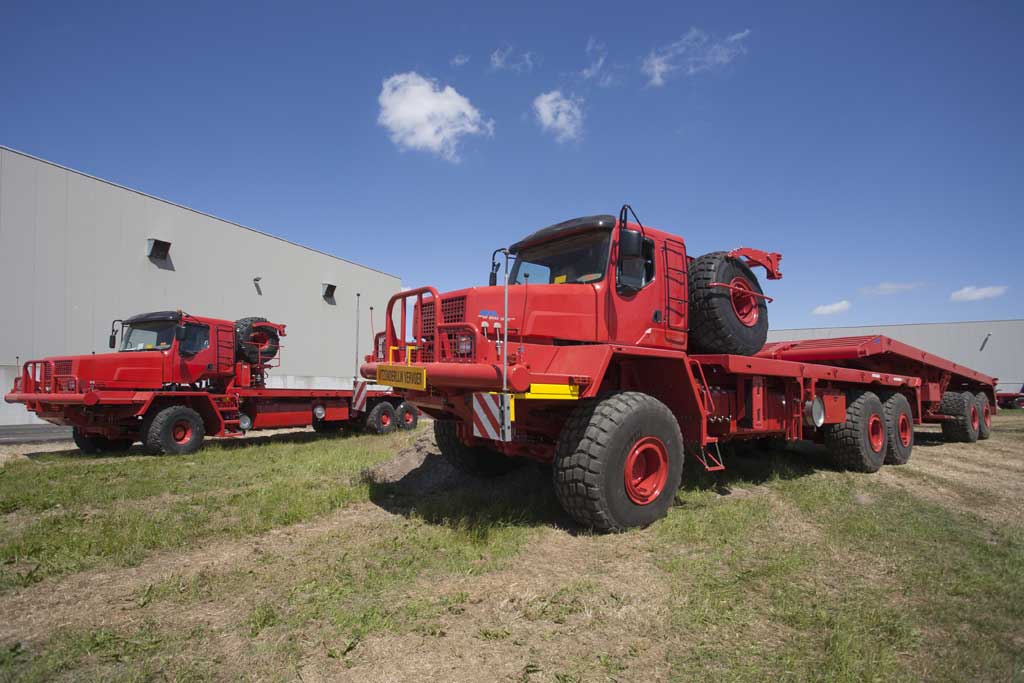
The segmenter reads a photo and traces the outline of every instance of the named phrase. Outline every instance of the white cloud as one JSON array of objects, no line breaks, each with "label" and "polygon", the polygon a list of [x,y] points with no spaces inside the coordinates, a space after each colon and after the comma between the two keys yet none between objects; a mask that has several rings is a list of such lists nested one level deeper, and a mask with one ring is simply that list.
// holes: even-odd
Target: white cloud
[{"label": "white cloud", "polygon": [[924,284],[919,282],[882,282],[873,286],[863,288],[862,291],[866,294],[883,296],[896,294],[920,288]]},{"label": "white cloud", "polygon": [[559,89],[538,95],[533,102],[534,112],[538,122],[544,130],[553,133],[558,142],[565,142],[577,139],[581,136],[583,127],[583,98],[571,96],[565,97]]},{"label": "white cloud", "polygon": [[523,52],[516,56],[514,49],[511,45],[505,48],[498,48],[491,53],[490,58],[491,66],[493,70],[510,70],[519,73],[532,71],[535,64],[535,56],[531,51]]},{"label": "white cloud", "polygon": [[834,303],[821,305],[817,306],[812,310],[812,314],[817,315],[832,315],[845,312],[851,308],[851,303],[847,300],[842,300]]},{"label": "white cloud", "polygon": [[449,161],[458,161],[457,148],[461,138],[467,135],[493,134],[494,124],[493,120],[484,120],[480,112],[462,95],[449,85],[442,88],[436,81],[423,77],[414,71],[395,75],[384,80],[378,100],[380,107],[378,123],[389,131],[391,141],[401,148],[432,152]]},{"label": "white cloud", "polygon": [[455,55],[451,58],[450,63],[452,66],[459,67],[463,66],[470,61],[470,57],[466,55],[460,53]]},{"label": "white cloud", "polygon": [[750,29],[735,33],[723,39],[719,39],[697,28],[691,28],[682,38],[670,44],[652,50],[643,61],[641,69],[648,77],[648,86],[659,87],[664,85],[668,77],[675,72],[682,72],[685,76],[689,76],[724,66],[730,63],[747,51],[744,42],[751,33]]},{"label": "white cloud", "polygon": [[1004,294],[1008,288],[1007,286],[987,286],[983,287],[971,286],[966,286],[951,293],[950,300],[956,302],[969,302],[998,297]]}]

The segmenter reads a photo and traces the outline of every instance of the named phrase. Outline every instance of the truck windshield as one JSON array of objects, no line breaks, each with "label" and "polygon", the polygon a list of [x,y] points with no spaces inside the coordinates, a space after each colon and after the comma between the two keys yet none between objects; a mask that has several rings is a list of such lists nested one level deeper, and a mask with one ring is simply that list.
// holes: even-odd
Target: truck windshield
[{"label": "truck windshield", "polygon": [[127,327],[123,335],[121,351],[161,350],[170,348],[174,340],[176,324],[172,321],[159,321],[157,322],[145,322],[135,323]]},{"label": "truck windshield", "polygon": [[565,237],[522,249],[517,255],[511,274],[510,284],[523,284],[527,275],[531,283],[544,284],[582,284],[600,281],[604,276],[607,269],[611,231],[600,230]]}]

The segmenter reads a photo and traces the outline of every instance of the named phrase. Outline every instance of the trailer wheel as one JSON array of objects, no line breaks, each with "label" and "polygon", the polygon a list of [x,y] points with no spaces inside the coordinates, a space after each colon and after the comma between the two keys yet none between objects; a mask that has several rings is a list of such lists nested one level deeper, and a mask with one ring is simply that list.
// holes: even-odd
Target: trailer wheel
[{"label": "trailer wheel", "polygon": [[868,391],[852,391],[848,396],[848,404],[845,422],[829,426],[825,433],[826,446],[835,463],[849,470],[869,473],[878,471],[887,457],[887,429],[882,403],[875,393]]},{"label": "trailer wheel", "polygon": [[[738,259],[728,257],[727,252],[712,252],[699,257],[689,264],[689,339],[691,351],[703,353],[718,353],[744,355],[753,355],[763,347],[767,338],[768,324],[767,306],[757,279],[749,267]],[[714,283],[729,285],[729,287],[713,286]]]},{"label": "trailer wheel", "polygon": [[397,417],[394,407],[386,401],[379,401],[368,413],[365,420],[365,429],[370,432],[383,435],[390,433],[396,429]]},{"label": "trailer wheel", "polygon": [[972,443],[979,439],[980,419],[976,397],[968,391],[964,392],[947,392],[943,394],[939,410],[943,414],[955,418],[941,422],[942,435],[946,441]]},{"label": "trailer wheel", "polygon": [[90,436],[83,433],[77,428],[73,428],[73,440],[76,445],[83,453],[92,455],[101,453],[116,452],[120,452],[128,450],[134,442],[130,439],[112,439],[101,436]]},{"label": "trailer wheel", "polygon": [[192,454],[201,448],[205,434],[204,422],[198,412],[187,406],[181,405],[172,405],[159,410],[149,422],[144,432],[144,445],[147,451],[154,454]]},{"label": "trailer wheel", "polygon": [[639,392],[621,392],[577,407],[563,428],[557,444],[553,472],[556,495],[564,509],[580,524],[601,531],[619,531],[647,525],[666,515],[680,484],[683,466],[683,440],[678,423],[670,410],[656,398]]},{"label": "trailer wheel", "polygon": [[883,404],[883,409],[888,437],[888,447],[884,463],[892,465],[902,465],[907,463],[911,456],[914,443],[913,416],[909,401],[903,394],[894,393],[887,397]]},{"label": "trailer wheel", "polygon": [[509,457],[485,447],[465,445],[458,435],[458,422],[451,420],[442,420],[434,419],[435,441],[442,457],[454,468],[481,477],[493,477],[500,476],[518,468],[522,464],[521,460]]},{"label": "trailer wheel", "polygon": [[978,436],[979,440],[985,440],[990,438],[992,417],[991,406],[987,395],[983,392],[979,392],[975,395],[979,413],[979,425]]},{"label": "trailer wheel", "polygon": [[314,418],[312,425],[313,430],[318,433],[325,434],[338,432],[342,428],[343,422],[341,421],[327,421]]},{"label": "trailer wheel", "polygon": [[396,409],[398,428],[405,430],[414,430],[418,424],[418,410],[410,403],[403,401]]},{"label": "trailer wheel", "polygon": [[235,322],[236,350],[237,355],[248,362],[254,364],[271,360],[277,355],[280,345],[280,341],[277,331],[270,327],[255,326],[254,323],[267,322],[267,318],[257,317],[246,317]]}]

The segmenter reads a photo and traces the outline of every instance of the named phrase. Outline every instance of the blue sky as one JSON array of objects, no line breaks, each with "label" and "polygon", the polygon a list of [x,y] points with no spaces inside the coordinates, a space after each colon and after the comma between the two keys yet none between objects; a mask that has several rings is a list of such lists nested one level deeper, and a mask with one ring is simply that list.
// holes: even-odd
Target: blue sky
[{"label": "blue sky", "polygon": [[627,200],[648,224],[681,234],[694,254],[742,245],[783,252],[784,280],[766,285],[773,328],[1022,317],[1024,172],[1024,6],[1019,3],[705,3],[517,3],[501,9],[488,2],[443,7],[418,2],[354,8],[335,3],[6,3],[0,5],[0,143],[107,179],[399,275],[407,285],[434,284],[443,290],[485,282],[490,252],[538,227],[579,215],[614,212]]}]

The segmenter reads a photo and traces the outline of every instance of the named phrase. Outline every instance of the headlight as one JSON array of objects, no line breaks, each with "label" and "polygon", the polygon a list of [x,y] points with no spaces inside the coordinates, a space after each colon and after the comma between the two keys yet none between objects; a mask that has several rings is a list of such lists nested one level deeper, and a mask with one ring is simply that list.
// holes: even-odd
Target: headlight
[{"label": "headlight", "polygon": [[322,419],[325,417],[326,413],[324,406],[320,405],[314,406],[313,413],[314,417],[318,419]]},{"label": "headlight", "polygon": [[469,335],[460,335],[457,340],[457,353],[462,356],[468,356],[473,354],[473,337]]},{"label": "headlight", "polygon": [[244,413],[239,413],[239,428],[243,431],[249,431],[252,427],[252,421],[251,417]]},{"label": "headlight", "polygon": [[804,420],[806,425],[819,428],[824,424],[825,418],[825,409],[824,404],[821,398],[817,396],[814,399],[806,402],[804,408]]},{"label": "headlight", "polygon": [[66,390],[71,393],[75,392],[77,388],[76,381],[74,378],[72,378],[66,381]]}]

